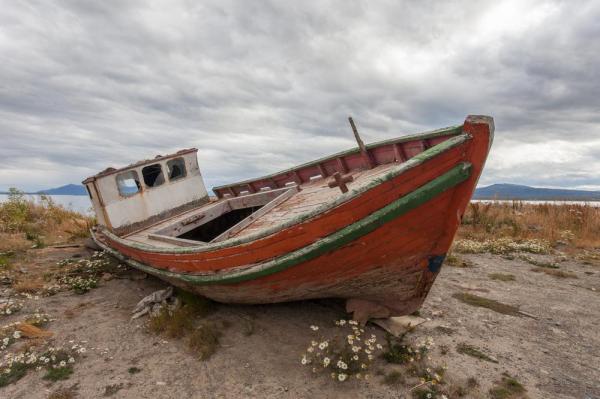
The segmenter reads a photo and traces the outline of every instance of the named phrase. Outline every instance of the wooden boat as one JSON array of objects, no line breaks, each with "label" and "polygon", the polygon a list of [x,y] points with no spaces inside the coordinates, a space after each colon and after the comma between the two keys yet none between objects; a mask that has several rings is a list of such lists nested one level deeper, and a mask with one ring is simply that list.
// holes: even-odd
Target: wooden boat
[{"label": "wooden boat", "polygon": [[316,298],[345,298],[347,310],[358,320],[410,314],[420,307],[439,272],[484,165],[493,137],[493,118],[485,116],[468,116],[463,125],[364,145],[353,126],[359,147],[266,176],[213,188],[216,198],[210,198],[204,186],[194,148],[140,162],[118,169],[110,168],[84,181],[97,215],[98,225],[93,232],[93,238],[99,246],[130,265],[185,289],[222,302],[237,303],[269,303]]}]

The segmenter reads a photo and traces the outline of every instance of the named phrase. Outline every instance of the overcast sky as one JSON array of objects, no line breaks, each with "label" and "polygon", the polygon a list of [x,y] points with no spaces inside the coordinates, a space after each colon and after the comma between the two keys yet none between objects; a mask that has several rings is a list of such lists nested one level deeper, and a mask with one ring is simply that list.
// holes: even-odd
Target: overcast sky
[{"label": "overcast sky", "polygon": [[352,114],[366,143],[460,123],[467,114],[492,114],[496,123],[496,139],[480,185],[505,182],[542,186],[600,189],[600,1],[315,1],[47,1],[3,1],[0,10],[0,191],[14,185],[27,191],[78,182],[102,169],[190,147],[199,147],[199,162],[208,187],[270,172],[355,146],[346,117]]}]

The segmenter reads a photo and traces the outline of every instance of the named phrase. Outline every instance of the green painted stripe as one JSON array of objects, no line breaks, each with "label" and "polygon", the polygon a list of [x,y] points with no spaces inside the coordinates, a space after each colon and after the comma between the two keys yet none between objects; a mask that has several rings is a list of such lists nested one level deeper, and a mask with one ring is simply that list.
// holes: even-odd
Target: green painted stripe
[{"label": "green painted stripe", "polygon": [[125,257],[113,250],[100,243],[103,248],[117,257],[142,271],[164,278],[178,279],[185,282],[198,285],[211,284],[226,284],[242,282],[270,275],[311,260],[350,243],[371,232],[383,225],[416,208],[469,178],[471,171],[471,163],[461,163],[437,178],[364,218],[308,246],[272,260],[261,264],[236,270],[209,274],[196,274],[172,272],[151,267]]}]

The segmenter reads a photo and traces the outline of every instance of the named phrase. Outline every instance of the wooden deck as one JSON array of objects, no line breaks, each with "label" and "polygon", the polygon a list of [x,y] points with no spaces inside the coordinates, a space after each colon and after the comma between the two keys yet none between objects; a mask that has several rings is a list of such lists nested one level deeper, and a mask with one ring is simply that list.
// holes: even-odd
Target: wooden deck
[{"label": "wooden deck", "polygon": [[[343,194],[338,187],[329,188],[328,183],[334,178],[328,177],[314,179],[310,182],[300,184],[301,191],[295,193],[289,198],[252,222],[241,230],[231,235],[230,238],[245,236],[275,225],[285,223],[312,211],[320,206],[337,199]],[[140,243],[157,247],[166,248],[187,245],[171,242],[159,241],[148,236],[156,234],[172,225],[204,213],[208,209],[228,200],[226,198],[217,200],[162,221],[145,229],[133,233],[125,237],[129,240]],[[378,166],[369,170],[353,170],[351,174],[354,180],[347,184],[349,189],[362,185],[386,173],[389,169],[398,165],[398,163],[393,163]],[[197,245],[203,245],[199,241]]]}]

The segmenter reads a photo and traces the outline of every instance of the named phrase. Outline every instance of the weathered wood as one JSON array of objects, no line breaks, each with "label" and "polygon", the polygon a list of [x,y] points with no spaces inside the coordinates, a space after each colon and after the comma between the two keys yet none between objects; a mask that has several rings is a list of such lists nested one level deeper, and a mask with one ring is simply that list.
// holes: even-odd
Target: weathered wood
[{"label": "weathered wood", "polygon": [[224,232],[212,240],[211,242],[216,242],[223,241],[234,235],[248,226],[258,218],[271,211],[273,208],[282,203],[291,197],[296,193],[300,191],[298,186],[294,186],[276,197],[261,208],[241,221]]},{"label": "weathered wood", "polygon": [[341,157],[337,157],[336,160],[338,171],[343,174],[347,173],[348,171],[348,170],[343,158]]},{"label": "weathered wood", "polygon": [[231,210],[229,199],[215,204],[204,207],[192,213],[188,213],[185,218],[176,223],[171,224],[157,231],[156,234],[166,236],[178,236],[196,228],[199,224],[203,224],[208,222]]},{"label": "weathered wood", "polygon": [[358,131],[352,118],[353,117],[348,118],[350,124],[353,131],[354,136],[356,140],[361,154],[368,168],[371,169],[376,166],[367,149],[364,143],[360,137]]},{"label": "weathered wood", "polygon": [[345,184],[351,182],[354,180],[352,175],[348,175],[342,176],[339,172],[335,172],[332,176],[334,180],[328,183],[328,187],[332,188],[335,187],[339,187],[339,188],[343,194],[344,193],[348,192],[347,184]]},{"label": "weathered wood", "polygon": [[169,236],[157,234],[148,234],[147,237],[153,240],[164,242],[178,246],[196,246],[206,244],[199,241],[190,240]]}]

